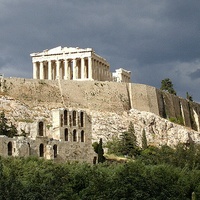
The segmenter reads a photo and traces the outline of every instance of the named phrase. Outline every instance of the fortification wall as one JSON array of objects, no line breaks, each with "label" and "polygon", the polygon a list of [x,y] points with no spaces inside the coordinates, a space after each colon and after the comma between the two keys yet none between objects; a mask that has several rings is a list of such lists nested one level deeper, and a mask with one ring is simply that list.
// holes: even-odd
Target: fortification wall
[{"label": "fortification wall", "polygon": [[16,78],[6,78],[1,81],[1,94],[10,96],[22,102],[31,108],[36,108],[40,106],[48,110],[56,108],[65,107],[78,109],[91,110],[104,112],[114,112],[120,114],[133,108],[143,111],[151,112],[164,118],[170,119],[174,118],[178,121],[182,121],[186,126],[191,127],[195,130],[200,131],[200,105],[194,102],[190,102],[181,98],[159,90],[153,87],[141,84],[108,82],[92,81],[80,81],[52,80],[54,81],[46,80],[39,80]]}]

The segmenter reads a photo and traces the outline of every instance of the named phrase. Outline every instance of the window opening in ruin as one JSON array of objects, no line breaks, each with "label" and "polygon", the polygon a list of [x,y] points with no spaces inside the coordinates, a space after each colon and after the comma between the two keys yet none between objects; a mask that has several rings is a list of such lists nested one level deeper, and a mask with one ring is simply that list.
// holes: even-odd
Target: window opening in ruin
[{"label": "window opening in ruin", "polygon": [[63,127],[63,114],[61,114],[60,117],[60,126]]},{"label": "window opening in ruin", "polygon": [[39,123],[39,136],[43,136],[43,130],[44,124],[41,120]]},{"label": "window opening in ruin", "polygon": [[73,141],[76,142],[77,140],[77,134],[76,130],[73,130]]},{"label": "window opening in ruin", "polygon": [[42,144],[40,144],[39,149],[39,155],[40,157],[44,157],[44,145]]},{"label": "window opening in ruin", "polygon": [[80,126],[83,127],[84,125],[84,113],[82,111],[80,114]]},{"label": "window opening in ruin", "polygon": [[64,134],[65,138],[65,141],[69,141],[68,129],[66,127],[65,132],[65,136]]},{"label": "window opening in ruin", "polygon": [[12,156],[12,142],[9,142],[7,146],[8,146],[8,156]]},{"label": "window opening in ruin", "polygon": [[76,126],[76,111],[73,111],[72,115],[73,119],[73,126]]},{"label": "window opening in ruin", "polygon": [[31,150],[30,143],[28,143],[28,155],[31,155]]},{"label": "window opening in ruin", "polygon": [[84,131],[82,129],[81,134],[81,142],[84,142]]},{"label": "window opening in ruin", "polygon": [[68,125],[67,120],[68,119],[67,116],[67,110],[64,110],[64,125]]},{"label": "window opening in ruin", "polygon": [[57,145],[55,145],[53,146],[54,154],[54,158],[58,157],[57,156]]}]

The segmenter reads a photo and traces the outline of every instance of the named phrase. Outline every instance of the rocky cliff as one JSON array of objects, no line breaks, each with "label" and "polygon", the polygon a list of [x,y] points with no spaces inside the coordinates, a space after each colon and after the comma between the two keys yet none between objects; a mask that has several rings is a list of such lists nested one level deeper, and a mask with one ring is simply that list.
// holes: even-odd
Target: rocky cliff
[{"label": "rocky cliff", "polygon": [[[139,144],[141,144],[142,131],[145,130],[148,144],[157,145],[157,146],[165,144],[172,146],[177,144],[179,142],[186,143],[191,139],[197,142],[200,142],[200,133],[189,128],[171,122],[151,112],[144,111],[147,104],[151,110],[154,105],[153,99],[149,100],[145,105],[139,104],[140,98],[137,99],[137,106],[133,99],[134,97],[136,100],[136,93],[140,94],[140,96],[144,95],[141,90],[133,94],[134,90],[130,91],[130,85],[123,83],[97,82],[65,81],[67,82],[53,81],[30,80],[24,79],[4,79],[1,83],[0,105],[0,109],[4,111],[8,119],[17,126],[20,133],[23,129],[27,133],[33,132],[37,121],[45,118],[46,130],[48,132],[52,122],[51,114],[51,110],[55,108],[66,107],[80,109],[84,109],[91,116],[92,130],[92,135],[93,141],[98,141],[101,137],[105,142],[113,137],[119,136],[125,129],[126,131],[131,120],[133,122]],[[134,104],[138,107],[143,105],[143,109],[140,110],[133,108]],[[157,91],[156,90],[151,87],[151,90]],[[145,98],[149,96],[148,95],[143,99],[143,103]],[[152,101],[151,105],[148,103]],[[133,86],[137,89],[136,85]]]}]

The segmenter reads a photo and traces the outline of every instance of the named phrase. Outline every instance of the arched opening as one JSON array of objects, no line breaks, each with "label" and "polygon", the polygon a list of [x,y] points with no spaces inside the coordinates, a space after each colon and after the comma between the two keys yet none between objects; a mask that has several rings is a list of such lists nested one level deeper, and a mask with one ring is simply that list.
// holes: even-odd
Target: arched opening
[{"label": "arched opening", "polygon": [[80,126],[83,127],[84,127],[84,114],[81,110],[80,115]]},{"label": "arched opening", "polygon": [[43,136],[44,134],[44,129],[43,131],[44,127],[44,123],[41,121],[40,120],[38,127],[39,125],[39,136]]},{"label": "arched opening", "polygon": [[85,137],[84,135],[84,131],[82,129],[81,134],[81,142],[84,142],[85,140],[84,136]]},{"label": "arched opening", "polygon": [[73,121],[73,126],[76,126],[76,111],[73,111],[72,115]]},{"label": "arched opening", "polygon": [[58,157],[57,156],[57,145],[55,145],[53,146],[54,154],[54,158]]},{"label": "arched opening", "polygon": [[76,142],[77,140],[77,134],[76,130],[73,130],[73,141]]},{"label": "arched opening", "polygon": [[68,125],[68,121],[67,123],[68,120],[67,115],[68,114],[66,109],[65,111],[64,109],[64,125]]},{"label": "arched opening", "polygon": [[12,142],[9,142],[7,146],[8,148],[8,156],[12,156]]},{"label": "arched opening", "polygon": [[39,155],[40,157],[44,157],[44,145],[42,144],[40,144],[39,149]]},{"label": "arched opening", "polygon": [[65,141],[69,141],[69,137],[68,130],[66,127],[65,131],[64,136]]}]

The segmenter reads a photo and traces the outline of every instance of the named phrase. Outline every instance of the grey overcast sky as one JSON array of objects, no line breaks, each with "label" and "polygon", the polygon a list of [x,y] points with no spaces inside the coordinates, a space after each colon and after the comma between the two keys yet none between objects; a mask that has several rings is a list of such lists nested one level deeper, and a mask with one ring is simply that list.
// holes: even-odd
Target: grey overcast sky
[{"label": "grey overcast sky", "polygon": [[110,64],[112,72],[117,68],[122,67],[132,72],[132,82],[146,84],[160,88],[161,80],[165,78],[170,78],[178,95],[185,98],[188,91],[195,101],[200,102],[200,94],[199,90],[200,80],[200,0],[194,0],[103,0],[17,0],[0,0],[0,73],[7,77],[17,77],[32,78],[32,65],[30,53],[36,52],[40,52],[45,49],[50,49],[58,46],[75,47],[85,48],[90,47],[94,49],[96,53],[105,58]]}]

